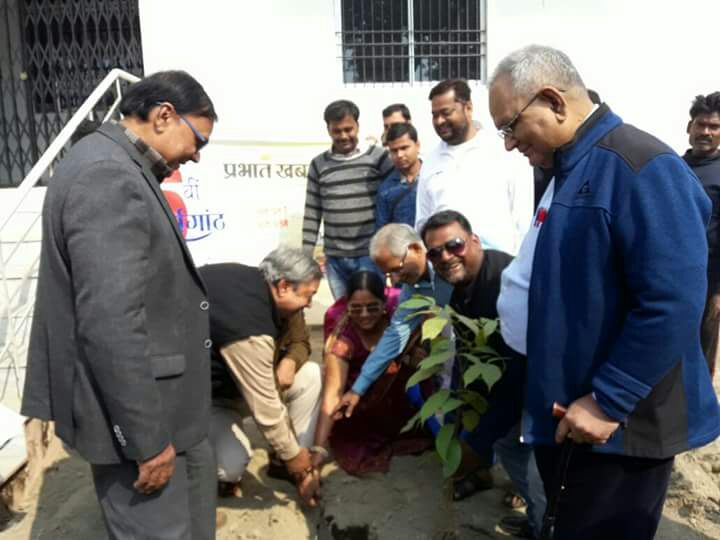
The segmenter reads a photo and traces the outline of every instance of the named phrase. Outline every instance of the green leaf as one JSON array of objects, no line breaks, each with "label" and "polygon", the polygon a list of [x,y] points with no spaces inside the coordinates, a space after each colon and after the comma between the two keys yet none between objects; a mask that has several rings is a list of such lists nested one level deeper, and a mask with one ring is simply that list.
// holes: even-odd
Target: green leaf
[{"label": "green leaf", "polygon": [[455,432],[455,423],[450,423],[443,426],[439,431],[435,441],[436,451],[443,462],[447,461],[449,447]]},{"label": "green leaf", "polygon": [[465,352],[458,354],[458,356],[464,358],[468,360],[473,364],[482,363],[483,361],[481,358],[473,354]]},{"label": "green leaf", "polygon": [[418,295],[414,295],[410,298],[398,306],[404,309],[415,309],[429,307],[435,305],[435,301],[431,298],[426,296]]},{"label": "green leaf", "polygon": [[485,345],[477,345],[473,348],[473,352],[491,356],[495,358],[495,357],[499,357],[499,353],[493,348],[489,346]]},{"label": "green leaf", "polygon": [[466,387],[473,383],[476,380],[481,377],[489,389],[499,380],[502,375],[502,372],[498,366],[488,363],[478,363],[480,364],[475,364],[466,370],[463,376],[464,383]]},{"label": "green leaf", "polygon": [[480,330],[480,326],[477,321],[453,311],[452,314],[458,321],[471,330],[473,334],[477,334]]},{"label": "green leaf", "polygon": [[457,438],[453,437],[449,444],[447,452],[447,458],[444,462],[443,469],[443,475],[446,479],[451,477],[459,467],[462,460],[462,451],[461,446]]},{"label": "green leaf", "polygon": [[463,412],[462,417],[462,422],[463,426],[466,431],[470,432],[474,431],[477,427],[480,421],[480,414],[476,411],[471,409]]},{"label": "green leaf", "polygon": [[450,339],[444,336],[437,336],[431,343],[431,353],[441,352],[450,350],[451,346]]},{"label": "green leaf", "polygon": [[410,418],[406,424],[403,427],[400,432],[400,433],[404,433],[413,429],[420,419],[420,413],[418,412]]},{"label": "green leaf", "polygon": [[483,330],[481,328],[480,331],[476,334],[474,342],[474,346],[475,348],[484,346],[486,343],[486,336]]},{"label": "green leaf", "polygon": [[420,418],[423,423],[431,416],[434,415],[437,410],[441,408],[450,396],[450,391],[446,389],[442,389],[431,395],[425,402],[420,411]]},{"label": "green leaf", "polygon": [[454,398],[449,398],[443,405],[439,410],[442,414],[446,414],[452,411],[465,404],[466,403],[462,400]]},{"label": "green leaf", "polygon": [[436,316],[439,311],[440,310],[434,309],[430,309],[428,310],[423,310],[415,311],[411,312],[405,316],[404,320],[409,320],[415,317],[421,316],[424,315],[431,315]]},{"label": "green leaf", "polygon": [[420,382],[427,379],[443,370],[443,366],[436,366],[429,369],[422,369],[414,373],[408,380],[406,384],[406,389],[408,389]]},{"label": "green leaf", "polygon": [[419,367],[422,369],[427,369],[439,365],[444,365],[453,355],[451,351],[446,351],[442,352],[432,353],[420,362]]},{"label": "green leaf", "polygon": [[474,391],[468,390],[464,390],[459,392],[459,396],[463,401],[469,405],[480,414],[484,414],[487,410],[488,406],[487,400],[479,393]]},{"label": "green leaf", "polygon": [[464,372],[463,376],[463,380],[466,387],[473,383],[476,380],[481,377],[484,364],[476,363],[471,366]]},{"label": "green leaf", "polygon": [[435,338],[442,332],[446,325],[450,323],[449,320],[440,316],[428,319],[424,322],[422,328],[422,340],[430,339],[431,340]]},{"label": "green leaf", "polygon": [[484,381],[488,387],[488,389],[492,389],[495,383],[501,378],[502,374],[502,370],[497,366],[493,364],[488,364],[483,365],[483,372],[482,376]]},{"label": "green leaf", "polygon": [[484,332],[486,337],[490,336],[494,332],[496,331],[498,324],[497,320],[493,319],[487,319],[482,322]]}]

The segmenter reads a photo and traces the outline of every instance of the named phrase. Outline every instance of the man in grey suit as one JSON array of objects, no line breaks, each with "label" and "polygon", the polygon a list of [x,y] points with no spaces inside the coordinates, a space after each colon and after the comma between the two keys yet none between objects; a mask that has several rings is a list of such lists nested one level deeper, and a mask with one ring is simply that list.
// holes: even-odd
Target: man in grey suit
[{"label": "man in grey suit", "polygon": [[22,410],[26,416],[55,421],[57,435],[91,464],[95,487],[110,539],[198,539],[215,538],[215,462],[207,437],[210,407],[210,348],[207,293],[160,187],[160,182],[184,161],[198,161],[200,148],[207,143],[216,117],[214,106],[200,84],[184,71],[155,73],[130,87],[119,106],[124,118],[118,123],[107,123],[74,145],[50,181],[44,204],[41,259]]}]

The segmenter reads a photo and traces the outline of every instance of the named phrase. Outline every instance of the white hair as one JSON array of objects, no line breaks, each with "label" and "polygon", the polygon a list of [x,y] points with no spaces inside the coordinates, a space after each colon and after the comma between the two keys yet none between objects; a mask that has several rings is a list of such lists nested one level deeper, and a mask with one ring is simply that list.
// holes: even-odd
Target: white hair
[{"label": "white hair", "polygon": [[584,82],[568,56],[562,51],[547,46],[537,45],[529,45],[513,52],[502,59],[495,69],[489,81],[489,86],[493,85],[497,79],[503,76],[509,76],[514,94],[521,96],[528,96],[537,91],[544,85],[550,85],[566,91],[577,89],[585,89]]},{"label": "white hair", "polygon": [[379,252],[383,247],[387,248],[392,255],[398,257],[402,257],[410,244],[414,243],[418,243],[422,244],[422,240],[413,227],[403,223],[391,223],[384,226],[375,233],[370,242],[369,251],[371,258],[376,259]]},{"label": "white hair", "polygon": [[263,274],[267,282],[274,284],[283,279],[290,283],[295,284],[305,283],[322,278],[322,272],[318,263],[309,255],[305,253],[300,249],[287,246],[280,246],[267,255],[262,261],[258,268]]}]

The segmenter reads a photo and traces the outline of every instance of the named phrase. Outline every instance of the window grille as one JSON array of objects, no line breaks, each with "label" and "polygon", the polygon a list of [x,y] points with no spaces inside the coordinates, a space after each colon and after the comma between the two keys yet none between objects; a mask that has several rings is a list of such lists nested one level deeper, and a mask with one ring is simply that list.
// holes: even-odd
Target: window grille
[{"label": "window grille", "polygon": [[341,30],[338,34],[344,83],[410,83],[436,81],[452,78],[486,81],[486,0],[341,0]]}]

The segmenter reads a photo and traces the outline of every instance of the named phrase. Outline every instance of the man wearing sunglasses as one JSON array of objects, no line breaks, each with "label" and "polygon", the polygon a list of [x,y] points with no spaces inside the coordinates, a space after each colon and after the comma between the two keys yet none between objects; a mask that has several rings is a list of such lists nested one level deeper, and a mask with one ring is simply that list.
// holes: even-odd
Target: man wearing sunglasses
[{"label": "man wearing sunglasses", "polygon": [[[477,391],[487,395],[489,406],[478,426],[467,438],[468,443],[481,454],[493,447],[517,489],[528,504],[527,517],[507,516],[500,521],[500,527],[520,537],[539,538],[545,506],[543,487],[533,455],[532,447],[520,442],[520,422],[527,360],[524,355],[508,346],[497,331],[490,338],[490,345],[506,359],[502,377],[489,393],[483,383],[477,383]],[[456,312],[471,318],[497,319],[499,315],[496,306],[501,289],[501,275],[514,258],[501,251],[484,249],[464,215],[452,210],[446,210],[431,216],[424,226],[422,234],[427,250],[427,256],[440,276],[454,287],[450,304]],[[461,325],[454,330],[460,335],[467,330]]]},{"label": "man wearing sunglasses", "polygon": [[153,74],[129,87],[119,106],[123,120],[106,123],[74,144],[53,175],[47,191],[43,211],[42,251],[22,410],[26,416],[55,421],[57,435],[90,463],[96,493],[110,538],[146,538],[209,539],[215,537],[215,459],[207,437],[210,414],[210,348],[207,293],[159,184],[186,160],[198,161],[200,148],[208,141],[217,117],[212,102],[198,81],[183,71],[170,71]]},{"label": "man wearing sunglasses", "polygon": [[[674,151],[650,135],[624,123],[606,104],[593,105],[580,75],[564,52],[535,44],[516,51],[501,60],[490,81],[490,111],[507,151],[518,150],[533,165],[553,170],[554,177],[534,221],[543,227],[529,245],[523,245],[516,260],[523,261],[512,284],[515,332],[502,331],[508,343],[527,347],[528,381],[523,418],[523,439],[533,446],[548,497],[557,488],[556,471],[563,470],[567,484],[558,503],[554,539],[561,540],[582,538],[651,539],[656,534],[675,454],[712,442],[720,433],[720,413],[698,337],[705,300],[707,255],[705,229],[711,205],[696,177]],[[568,408],[559,423],[551,414],[555,402]],[[570,460],[561,459],[567,437],[575,443]]]},{"label": "man wearing sunglasses", "polygon": [[[385,226],[376,233],[370,244],[370,255],[380,269],[396,282],[402,283],[399,305],[415,294],[433,297],[439,306],[449,304],[453,291],[453,283],[460,283],[459,273],[465,275],[465,271],[453,264],[446,266],[448,256],[456,260],[468,253],[467,248],[471,238],[476,244],[469,253],[477,259],[477,250],[481,250],[478,237],[459,229],[457,236],[450,238],[428,250],[416,230],[405,224],[392,223]],[[367,358],[352,388],[344,394],[333,413],[341,412],[349,418],[364,394],[385,370],[391,361],[399,356],[407,344],[411,334],[417,329],[420,323],[421,317],[406,318],[415,310],[398,307],[389,325],[376,347]],[[476,443],[480,452],[487,454],[495,441],[505,435],[514,425],[512,410],[517,410],[518,400],[510,407],[499,406],[497,410],[508,412],[510,419],[489,420],[493,427]],[[524,455],[525,463],[508,469],[512,473],[519,492],[539,511],[530,514],[542,517],[544,500],[534,491],[528,489],[528,463],[527,451]],[[452,211],[453,223],[462,220],[470,232],[470,226],[462,215]],[[495,251],[502,262],[499,267],[504,267],[512,257]],[[437,265],[443,266],[443,274],[436,270]]]},{"label": "man wearing sunglasses", "polygon": [[418,179],[415,224],[418,232],[433,214],[446,209],[461,211],[469,220],[485,248],[498,249],[511,254],[516,253],[532,212],[532,186],[529,173],[516,157],[507,155],[498,148],[492,132],[484,129],[473,120],[473,105],[470,86],[464,80],[450,79],[438,83],[430,92],[433,126],[441,141],[426,157]]}]

